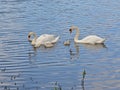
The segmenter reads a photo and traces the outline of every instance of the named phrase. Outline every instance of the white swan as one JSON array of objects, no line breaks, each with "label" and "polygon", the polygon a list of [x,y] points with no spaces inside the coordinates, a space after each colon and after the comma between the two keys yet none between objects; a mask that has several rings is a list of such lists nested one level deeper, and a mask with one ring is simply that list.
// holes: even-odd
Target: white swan
[{"label": "white swan", "polygon": [[77,26],[73,26],[69,29],[70,33],[74,30],[76,30],[76,34],[74,38],[74,42],[77,43],[91,44],[99,44],[104,43],[105,39],[97,36],[95,35],[90,35],[80,40],[78,40],[79,34],[80,36],[79,28]]},{"label": "white swan", "polygon": [[70,44],[70,40],[68,40],[64,42],[65,47],[66,46],[69,46]]},{"label": "white swan", "polygon": [[[34,47],[41,47],[39,46],[43,45],[47,47],[52,47],[55,42],[56,44],[57,40],[58,42],[59,36],[52,35],[48,34],[42,34],[41,36],[37,37],[36,33],[32,32],[29,32],[28,35],[28,39]],[[34,38],[32,41],[31,38],[32,34],[34,37]]]}]

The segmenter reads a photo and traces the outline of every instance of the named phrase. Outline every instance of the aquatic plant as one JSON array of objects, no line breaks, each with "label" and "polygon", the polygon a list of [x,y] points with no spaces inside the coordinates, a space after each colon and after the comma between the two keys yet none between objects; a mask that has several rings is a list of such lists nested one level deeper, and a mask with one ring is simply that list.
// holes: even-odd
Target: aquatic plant
[{"label": "aquatic plant", "polygon": [[84,79],[86,74],[85,68],[82,74],[83,78],[81,79]]},{"label": "aquatic plant", "polygon": [[86,73],[85,68],[84,71],[82,73],[82,78],[81,82],[82,90],[85,90],[84,83],[84,81]]},{"label": "aquatic plant", "polygon": [[62,90],[62,89],[61,85],[57,82],[55,84],[54,90]]}]

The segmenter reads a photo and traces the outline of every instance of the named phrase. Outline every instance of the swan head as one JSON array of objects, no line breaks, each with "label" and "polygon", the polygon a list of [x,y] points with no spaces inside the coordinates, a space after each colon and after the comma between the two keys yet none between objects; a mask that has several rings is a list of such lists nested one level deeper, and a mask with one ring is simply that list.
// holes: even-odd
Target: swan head
[{"label": "swan head", "polygon": [[33,32],[29,32],[28,35],[28,41],[32,42],[32,39],[30,39],[32,35],[35,37],[36,37],[36,34]]},{"label": "swan head", "polygon": [[30,36],[33,35],[35,36],[36,34],[33,32],[29,32],[28,34],[28,38],[32,37]]},{"label": "swan head", "polygon": [[69,30],[70,32],[71,33],[73,32],[71,31],[78,29],[78,27],[76,26],[71,26]]}]

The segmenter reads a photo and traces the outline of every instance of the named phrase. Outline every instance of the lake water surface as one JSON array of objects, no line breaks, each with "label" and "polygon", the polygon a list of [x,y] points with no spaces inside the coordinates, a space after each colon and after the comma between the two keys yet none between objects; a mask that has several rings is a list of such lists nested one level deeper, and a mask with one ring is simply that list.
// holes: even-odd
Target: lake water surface
[{"label": "lake water surface", "polygon": [[[120,0],[0,0],[0,90],[119,90],[120,88]],[[27,36],[30,31],[36,32],[38,36],[45,33],[59,35],[60,39],[53,48],[46,48],[42,47],[34,49],[28,41]],[[73,32],[70,36],[69,32],[69,28],[73,25],[80,27],[80,39],[88,35],[93,34],[99,35],[99,36],[107,39],[104,45],[94,45],[74,44],[73,38],[76,32]],[[71,46],[64,46],[63,42],[69,39],[71,40]],[[85,69],[86,74],[82,75]]]}]

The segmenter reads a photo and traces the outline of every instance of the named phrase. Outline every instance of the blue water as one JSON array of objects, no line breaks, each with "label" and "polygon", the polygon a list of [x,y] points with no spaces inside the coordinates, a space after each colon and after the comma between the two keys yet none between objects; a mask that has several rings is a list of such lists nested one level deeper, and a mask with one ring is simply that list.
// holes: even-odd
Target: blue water
[{"label": "blue water", "polygon": [[[119,90],[120,86],[120,42],[120,0],[0,0],[0,90]],[[37,33],[37,35],[43,34],[45,33],[59,35],[61,39],[56,43],[54,47],[50,48],[46,48],[42,47],[34,49],[28,41],[27,36],[30,31]],[[106,38],[105,45],[94,45],[74,44],[73,38],[76,32],[73,32],[70,36],[69,32],[69,28],[73,25],[80,27],[80,39],[88,35],[93,34],[99,35],[101,37]],[[67,40],[71,40],[71,46],[64,46],[63,42]],[[85,69],[86,74],[84,75],[82,74]]]}]

